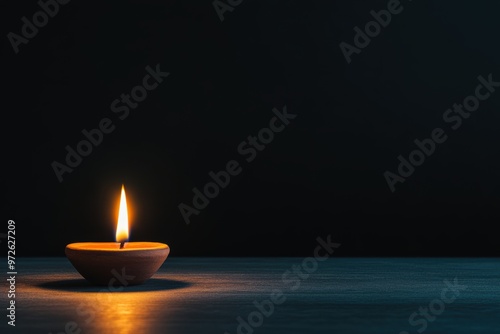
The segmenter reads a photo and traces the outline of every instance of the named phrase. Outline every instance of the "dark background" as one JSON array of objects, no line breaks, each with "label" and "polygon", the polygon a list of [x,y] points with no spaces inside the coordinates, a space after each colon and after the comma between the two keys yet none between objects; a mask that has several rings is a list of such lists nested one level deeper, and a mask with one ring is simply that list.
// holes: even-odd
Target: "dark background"
[{"label": "dark background", "polygon": [[[401,1],[403,9],[348,65],[338,45],[343,41],[353,45],[354,26],[362,27],[373,19],[369,11],[385,9],[388,1],[244,1],[220,21],[210,1],[124,1],[91,3],[74,0],[60,7],[58,14],[15,54],[6,36],[10,31],[20,35],[23,16],[31,17],[40,8],[35,1],[5,1],[0,5],[2,82],[2,220],[6,231],[8,218],[16,221],[17,256],[63,256],[65,244],[81,241],[114,241],[115,205],[123,182],[134,213],[130,241],[158,241],[170,244],[172,256],[311,256],[319,235],[343,243],[336,256],[500,256],[499,236],[496,227],[500,222],[500,165],[499,152],[500,92],[493,93],[456,132],[441,120],[444,111],[474,92],[479,74],[500,81],[498,1]],[[392,194],[383,176],[385,170],[396,172],[400,154],[406,157],[415,147],[413,140],[427,138],[436,126],[445,129],[448,139]],[[209,180],[208,171],[219,171],[232,159],[240,161],[244,170],[187,225],[178,210],[180,202],[191,205],[194,187],[201,189]],[[94,129],[105,116],[117,126],[60,184],[50,164],[54,161],[64,162],[67,144],[74,148],[84,138],[80,131]],[[299,115],[249,164],[237,151],[238,144],[270,123],[273,107],[281,110],[286,104],[288,112]],[[146,66],[156,67],[171,74],[122,122],[109,108],[112,101],[142,82]]]}]

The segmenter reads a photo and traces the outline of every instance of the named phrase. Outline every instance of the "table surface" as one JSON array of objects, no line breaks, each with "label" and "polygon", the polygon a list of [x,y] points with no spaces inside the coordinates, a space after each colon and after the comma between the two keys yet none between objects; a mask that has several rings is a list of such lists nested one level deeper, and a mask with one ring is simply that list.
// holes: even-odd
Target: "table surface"
[{"label": "table surface", "polygon": [[[122,291],[114,292],[90,285],[79,275],[66,258],[18,258],[16,288],[16,328],[8,326],[5,314],[0,325],[0,333],[106,333],[121,334],[144,333],[215,333],[222,334],[245,333],[316,333],[385,333],[482,333],[500,333],[500,259],[400,258],[331,258],[313,267],[314,263],[308,262],[310,273],[294,274],[292,267],[302,265],[303,258],[169,258],[154,277],[142,285],[125,287]],[[2,308],[8,306],[5,279],[1,298]],[[270,299],[273,292],[283,291],[281,298]],[[254,304],[265,304],[264,316]],[[238,316],[247,325],[239,325]]]}]

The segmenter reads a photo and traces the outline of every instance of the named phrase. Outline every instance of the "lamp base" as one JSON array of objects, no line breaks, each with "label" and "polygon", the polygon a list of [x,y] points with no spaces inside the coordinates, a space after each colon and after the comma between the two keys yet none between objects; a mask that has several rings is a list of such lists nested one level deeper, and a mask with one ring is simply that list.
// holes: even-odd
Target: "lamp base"
[{"label": "lamp base", "polygon": [[162,243],[152,242],[127,242],[121,250],[120,243],[104,242],[85,242],[68,244],[65,249],[66,256],[78,272],[91,283],[96,285],[119,286],[135,285],[140,284],[152,277],[161,266],[169,255],[170,249],[168,245]]}]

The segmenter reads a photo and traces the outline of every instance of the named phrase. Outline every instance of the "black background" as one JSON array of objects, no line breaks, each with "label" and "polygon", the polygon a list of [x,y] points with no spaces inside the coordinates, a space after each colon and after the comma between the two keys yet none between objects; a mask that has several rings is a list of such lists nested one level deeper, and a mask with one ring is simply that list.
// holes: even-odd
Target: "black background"
[{"label": "black background", "polygon": [[[146,1],[84,2],[75,0],[60,6],[58,14],[15,54],[6,34],[20,34],[23,16],[30,18],[40,9],[35,1],[1,2],[2,59],[2,217],[5,231],[8,219],[15,219],[17,256],[63,256],[65,244],[81,241],[114,241],[116,202],[123,182],[133,211],[131,241],[158,241],[170,244],[172,256],[306,256],[312,254],[317,238],[329,235],[341,244],[337,256],[500,256],[497,226],[500,222],[500,167],[499,152],[500,92],[493,93],[455,132],[441,119],[444,111],[473,93],[480,75],[500,81],[498,1],[402,1],[403,10],[348,64],[339,46],[342,41],[353,45],[354,26],[362,27],[373,19],[369,11],[387,9],[387,1],[244,1],[220,20],[211,1]],[[243,171],[187,225],[178,210],[179,203],[191,204],[194,186],[201,189],[209,179],[208,172],[222,170],[229,160],[241,161]],[[384,178],[384,171],[397,172],[399,154],[407,157],[414,148],[413,140],[427,138],[437,126],[444,129],[449,138],[392,193]],[[54,161],[64,163],[67,144],[74,148],[84,138],[80,131],[93,129],[107,116],[116,127],[60,184],[50,164]],[[123,121],[109,109],[111,102],[142,82],[147,66],[156,67],[171,74]],[[237,151],[238,144],[268,125],[274,108],[298,115],[250,164]]]}]

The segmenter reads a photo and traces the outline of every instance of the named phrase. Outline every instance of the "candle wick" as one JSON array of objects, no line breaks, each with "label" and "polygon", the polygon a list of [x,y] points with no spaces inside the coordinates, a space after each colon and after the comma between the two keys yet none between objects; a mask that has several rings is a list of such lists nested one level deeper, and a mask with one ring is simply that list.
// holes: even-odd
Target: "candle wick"
[{"label": "candle wick", "polygon": [[120,245],[120,249],[123,249],[125,242],[121,242]]}]

